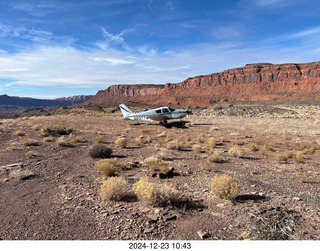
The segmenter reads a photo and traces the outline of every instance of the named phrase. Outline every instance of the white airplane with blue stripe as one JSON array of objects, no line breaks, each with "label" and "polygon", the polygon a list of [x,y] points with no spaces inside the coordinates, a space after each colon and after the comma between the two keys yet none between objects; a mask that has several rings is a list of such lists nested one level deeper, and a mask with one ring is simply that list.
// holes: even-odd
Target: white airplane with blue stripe
[{"label": "white airplane with blue stripe", "polygon": [[119,106],[122,113],[124,119],[134,120],[147,121],[158,121],[163,124],[167,124],[167,120],[176,119],[181,119],[188,115],[192,113],[190,110],[176,109],[174,109],[170,107],[162,107],[142,112],[138,113],[134,113],[124,104],[120,104]]}]

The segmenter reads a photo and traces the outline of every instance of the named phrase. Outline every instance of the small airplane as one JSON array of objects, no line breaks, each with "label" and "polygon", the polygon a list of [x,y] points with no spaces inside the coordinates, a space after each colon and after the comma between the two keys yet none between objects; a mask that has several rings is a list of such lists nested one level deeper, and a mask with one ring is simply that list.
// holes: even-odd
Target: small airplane
[{"label": "small airplane", "polygon": [[177,110],[170,107],[162,107],[142,112],[138,113],[134,113],[124,104],[120,104],[119,106],[122,113],[124,119],[136,120],[147,121],[158,121],[163,125],[167,125],[167,120],[176,119],[181,119],[187,115],[193,113],[189,110]]}]

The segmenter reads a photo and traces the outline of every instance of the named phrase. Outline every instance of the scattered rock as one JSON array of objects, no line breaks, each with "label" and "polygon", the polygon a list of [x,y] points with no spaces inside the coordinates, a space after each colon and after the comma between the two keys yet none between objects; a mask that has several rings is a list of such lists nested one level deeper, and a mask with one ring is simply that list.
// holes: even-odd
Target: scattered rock
[{"label": "scattered rock", "polygon": [[296,201],[302,201],[302,199],[298,197],[293,197],[292,199]]},{"label": "scattered rock", "polygon": [[208,232],[202,230],[198,230],[197,233],[201,240],[202,238],[202,240],[208,238],[210,236]]}]

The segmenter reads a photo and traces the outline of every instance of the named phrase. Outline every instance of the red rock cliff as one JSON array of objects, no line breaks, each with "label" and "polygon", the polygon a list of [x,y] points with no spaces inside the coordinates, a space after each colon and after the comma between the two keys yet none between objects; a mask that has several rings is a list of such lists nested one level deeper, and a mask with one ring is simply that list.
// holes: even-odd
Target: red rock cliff
[{"label": "red rock cliff", "polygon": [[83,104],[116,104],[124,102],[135,102],[160,105],[208,105],[225,101],[320,101],[320,62],[300,64],[282,64],[276,65],[264,63],[258,64],[249,64],[244,67],[226,70],[222,72],[213,74],[189,78],[180,83],[175,84],[155,85],[117,85],[111,86],[107,89],[99,92]]}]

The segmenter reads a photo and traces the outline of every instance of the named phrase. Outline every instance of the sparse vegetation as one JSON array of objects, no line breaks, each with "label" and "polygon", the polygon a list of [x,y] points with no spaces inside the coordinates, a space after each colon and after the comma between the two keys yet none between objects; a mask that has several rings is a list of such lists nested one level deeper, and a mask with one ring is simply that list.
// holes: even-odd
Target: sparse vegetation
[{"label": "sparse vegetation", "polygon": [[41,130],[40,134],[45,137],[52,136],[56,137],[59,136],[65,135],[69,135],[73,130],[72,128],[67,128],[63,126],[59,125],[53,125],[55,126],[45,128]]},{"label": "sparse vegetation", "polygon": [[105,140],[104,136],[100,135],[101,136],[97,136],[95,139],[95,142],[98,143],[104,143],[105,141]]},{"label": "sparse vegetation", "polygon": [[115,145],[120,146],[118,147],[125,148],[127,145],[127,139],[125,137],[121,136],[122,137],[118,137],[115,141]]},{"label": "sparse vegetation", "polygon": [[199,145],[194,145],[193,144],[192,149],[195,153],[200,153],[201,151],[201,146]]},{"label": "sparse vegetation", "polygon": [[211,188],[211,192],[216,196],[221,199],[228,200],[232,200],[239,194],[240,190],[240,185],[236,180],[231,177],[227,175],[217,175],[212,179]]},{"label": "sparse vegetation", "polygon": [[94,168],[100,173],[106,176],[112,176],[119,172],[120,171],[120,167],[116,164],[117,160],[118,159],[114,158],[112,159],[103,159],[96,162]]},{"label": "sparse vegetation", "polygon": [[133,189],[134,192],[141,201],[143,201],[148,204],[154,206],[164,206],[169,205],[173,202],[177,200],[179,196],[179,191],[171,184],[166,183],[164,184],[157,184],[149,182],[147,179],[143,178],[134,184]]},{"label": "sparse vegetation", "polygon": [[184,145],[183,142],[179,141],[181,140],[176,139],[176,140],[171,141],[167,143],[167,149],[172,150],[182,150]]},{"label": "sparse vegetation", "polygon": [[102,145],[98,144],[100,145],[95,145],[91,148],[89,152],[89,156],[92,158],[110,158],[112,153],[112,149],[109,148],[103,145]]},{"label": "sparse vegetation", "polygon": [[36,155],[34,151],[28,151],[25,156],[28,158],[31,158]]},{"label": "sparse vegetation", "polygon": [[40,144],[41,143],[36,140],[28,138],[25,138],[21,140],[20,143],[21,144],[25,146],[39,146]]},{"label": "sparse vegetation", "polygon": [[78,136],[76,137],[75,137],[70,140],[72,144],[73,143],[75,144],[78,143],[84,143],[88,142],[85,138]]},{"label": "sparse vegetation", "polygon": [[29,170],[19,169],[21,168],[14,170],[10,172],[9,177],[10,179],[14,178],[15,179],[22,180],[27,179],[35,174],[31,171]]},{"label": "sparse vegetation", "polygon": [[113,200],[117,201],[121,200],[124,196],[128,189],[128,183],[124,177],[110,177],[106,180],[102,182],[104,183],[101,185],[99,193],[102,199]]},{"label": "sparse vegetation", "polygon": [[14,135],[19,136],[25,136],[26,133],[22,131],[16,131],[14,134]]},{"label": "sparse vegetation", "polygon": [[236,157],[240,158],[242,156],[243,152],[242,148],[240,146],[236,144],[237,145],[232,146],[229,150],[228,152],[230,156]]}]

